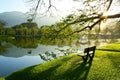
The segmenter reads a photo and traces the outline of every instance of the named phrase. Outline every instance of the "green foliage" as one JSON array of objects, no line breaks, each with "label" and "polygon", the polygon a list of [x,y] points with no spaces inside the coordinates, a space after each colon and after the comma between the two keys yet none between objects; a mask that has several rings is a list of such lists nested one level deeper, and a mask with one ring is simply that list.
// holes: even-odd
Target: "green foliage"
[{"label": "green foliage", "polygon": [[8,28],[7,30],[7,34],[10,35],[15,35],[15,30],[11,28]]},{"label": "green foliage", "polygon": [[[39,31],[39,33],[42,39],[43,38],[46,39],[44,38],[49,39],[47,38],[52,39],[56,39],[54,38],[58,39],[71,38],[75,38],[75,39],[79,38],[80,34],[79,33],[73,34],[72,33],[80,28],[80,25],[76,25],[72,26],[70,25],[66,27],[68,28],[63,29],[67,22],[69,22],[69,18],[71,18],[72,18],[72,14],[71,17],[70,15],[68,19],[67,19],[60,22],[54,24],[50,26],[46,25],[42,26]],[[64,29],[61,31],[59,30]],[[75,26],[77,27],[74,27]]]},{"label": "green foliage", "polygon": [[[120,50],[119,45],[120,47],[120,42],[118,43],[116,43],[101,47],[96,50],[95,56],[92,62],[83,63],[82,60],[83,59],[75,54],[74,54],[67,56],[59,58],[55,60],[51,61],[41,64],[29,67],[18,71],[6,77],[5,76],[5,80],[119,80],[120,78],[120,59]],[[115,47],[115,49],[112,48]],[[110,51],[111,50],[113,51]]]},{"label": "green foliage", "polygon": [[4,27],[5,26],[5,22],[0,20],[0,28]]},{"label": "green foliage", "polygon": [[102,31],[103,34],[106,35],[110,35],[111,38],[119,38],[120,36],[120,31],[119,33],[120,29],[120,22],[117,22],[113,24],[110,23],[110,25],[106,25]]},{"label": "green foliage", "polygon": [[9,35],[17,36],[17,35],[21,36],[19,35],[23,36],[27,36],[31,35],[32,36],[37,36],[38,34],[38,30],[39,32],[38,27],[36,23],[31,23],[33,22],[29,23],[23,23],[19,25],[16,25],[11,28],[9,28],[6,30],[6,34]]},{"label": "green foliage", "polygon": [[5,28],[4,30],[5,22],[0,20],[0,35],[4,35],[5,33]]},{"label": "green foliage", "polygon": [[38,25],[35,23],[22,23],[21,26],[29,28],[38,28]]},{"label": "green foliage", "polygon": [[0,80],[6,80],[4,78],[0,78]]},{"label": "green foliage", "polygon": [[113,27],[112,32],[113,33],[111,34],[118,35],[120,36],[120,31],[119,33],[120,29],[120,22],[117,22],[116,24],[111,27]]}]

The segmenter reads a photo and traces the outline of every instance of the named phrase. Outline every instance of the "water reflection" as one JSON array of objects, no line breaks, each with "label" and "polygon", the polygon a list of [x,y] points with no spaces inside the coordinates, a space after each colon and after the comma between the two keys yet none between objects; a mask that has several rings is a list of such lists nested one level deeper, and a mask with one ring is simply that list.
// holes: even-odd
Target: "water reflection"
[{"label": "water reflection", "polygon": [[70,54],[75,53],[79,50],[77,49],[70,48],[66,49],[61,49],[57,48],[57,50],[61,51],[64,55],[65,56]]},{"label": "water reflection", "polygon": [[[110,40],[105,39],[101,40],[97,39],[95,40],[91,39],[93,40],[88,39],[87,42],[88,43],[85,43],[78,39],[79,40],[64,39],[60,40],[54,39],[56,40],[48,40],[50,39],[44,40],[32,37],[27,38],[25,37],[16,37],[12,38],[8,37],[3,38],[3,36],[0,40],[0,54],[3,55],[1,54],[6,54],[7,52],[7,56],[9,53],[10,55],[8,56],[15,55],[18,57],[26,55],[33,55],[34,52],[34,54],[38,53],[36,54],[42,53],[42,54],[46,52],[47,51],[49,51],[49,49],[52,49],[52,53],[56,53],[54,52],[55,50],[55,48],[63,48],[63,50],[65,46],[72,49],[78,49],[84,46],[96,45],[97,46],[104,42],[104,43],[108,43],[118,41],[115,39],[108,39]],[[58,50],[65,54],[65,52],[60,50],[61,49],[56,49]],[[42,49],[45,51],[43,53]],[[69,48],[68,50],[70,50]],[[44,50],[43,48],[44,47]]]},{"label": "water reflection", "polygon": [[38,39],[34,38],[30,38],[20,37],[10,38],[12,37],[4,37],[0,38],[0,54],[7,53],[5,52],[9,50],[8,49],[13,47],[14,48],[13,52],[15,49],[15,47],[19,48],[23,48],[27,49],[34,48],[34,49],[38,47]]},{"label": "water reflection", "polygon": [[[51,52],[46,51],[44,54],[39,53],[41,54],[39,54],[40,58],[44,61],[50,61],[59,57],[66,56],[73,53],[75,53],[79,50],[70,48],[64,49],[57,48],[55,49],[59,51],[59,53]],[[61,52],[62,52],[62,53],[61,54]]]},{"label": "water reflection", "polygon": [[10,40],[7,41],[9,42],[17,47],[26,48],[37,48],[38,46],[38,39],[37,38],[29,37],[31,38],[21,37],[15,37],[14,39]]},{"label": "water reflection", "polygon": [[0,42],[0,54],[3,54],[7,52],[7,49],[5,48],[10,48],[12,46],[8,43],[4,42]]},{"label": "water reflection", "polygon": [[47,51],[43,54],[39,54],[40,58],[44,61],[49,61],[53,59],[56,59],[58,54],[57,54],[53,52],[49,52]]},{"label": "water reflection", "polygon": [[40,39],[39,42],[40,44],[47,45],[51,45],[52,46],[57,45],[59,47],[70,46],[70,47],[74,45],[75,45],[74,42],[74,40],[66,39],[53,39],[55,40],[47,39]]},{"label": "water reflection", "polygon": [[[60,48],[56,45],[53,46],[49,45],[43,45],[38,43],[39,40],[38,39],[34,40],[36,39],[25,39],[24,41],[24,38],[18,39],[8,39],[8,38],[0,42],[0,47],[1,45],[0,51],[1,55],[0,53],[0,65],[2,65],[0,69],[0,77],[3,76],[9,75],[11,73],[19,69],[27,67],[38,64],[45,62],[43,61],[48,61],[48,60],[57,58],[58,53],[60,53],[60,51],[56,50],[56,48]],[[28,45],[26,44],[31,44],[30,47],[24,46],[22,45]],[[69,48],[70,47],[66,46],[65,47],[61,47],[65,49]],[[32,45],[37,44],[37,47],[35,47]],[[8,68],[9,65],[9,70]],[[43,55],[41,56],[39,55]],[[31,40],[33,41],[30,41]],[[44,55],[44,58],[43,56]]]},{"label": "water reflection", "polygon": [[6,50],[5,48],[7,48],[0,43],[0,54],[7,51]]},{"label": "water reflection", "polygon": [[[79,50],[81,51],[85,49],[84,48],[89,46],[90,45],[100,45],[101,42],[112,42],[117,40],[114,40],[97,40],[88,40],[89,43],[82,43],[79,39],[77,40],[66,39],[58,40],[59,39],[51,40],[47,39],[47,40],[31,37],[28,38],[24,37],[0,37],[0,65],[2,65],[0,69],[0,76],[4,76],[9,74],[19,69],[23,68],[37,64],[43,63],[43,62],[52,60],[62,56],[65,56],[73,53]],[[9,65],[9,70],[8,68]]]},{"label": "water reflection", "polygon": [[38,64],[42,62],[39,57],[40,56],[26,56],[15,58],[8,57],[0,56],[0,77],[9,75],[10,74],[14,72],[15,71],[19,70],[19,69],[27,67]]}]

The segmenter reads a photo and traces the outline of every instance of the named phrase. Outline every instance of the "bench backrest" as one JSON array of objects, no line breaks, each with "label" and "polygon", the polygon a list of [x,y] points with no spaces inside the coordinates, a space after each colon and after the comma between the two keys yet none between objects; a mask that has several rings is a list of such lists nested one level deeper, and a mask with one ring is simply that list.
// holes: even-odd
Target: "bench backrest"
[{"label": "bench backrest", "polygon": [[89,48],[85,48],[84,51],[84,53],[89,53]]},{"label": "bench backrest", "polygon": [[89,51],[94,51],[96,48],[96,46],[92,46],[94,47],[89,47]]},{"label": "bench backrest", "polygon": [[90,54],[88,53],[91,52],[92,52],[94,55],[96,47],[97,46],[93,46],[93,47],[86,48],[84,49],[84,53]]},{"label": "bench backrest", "polygon": [[94,47],[89,47],[89,52],[92,51],[93,51],[93,55],[95,52],[96,46],[92,46]]}]

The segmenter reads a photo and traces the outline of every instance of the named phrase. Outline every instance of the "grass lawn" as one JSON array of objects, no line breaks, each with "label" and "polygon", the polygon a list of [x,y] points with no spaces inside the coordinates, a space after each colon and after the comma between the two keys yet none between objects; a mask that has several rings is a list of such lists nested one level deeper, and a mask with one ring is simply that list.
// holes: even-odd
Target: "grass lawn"
[{"label": "grass lawn", "polygon": [[118,43],[109,44],[109,45],[98,48],[97,49],[95,55],[95,56],[92,62],[88,62],[84,63],[82,62],[82,58],[74,54],[67,56],[59,58],[55,60],[51,61],[41,64],[29,67],[18,71],[4,78],[0,78],[0,80],[120,80],[120,42],[116,42]]}]

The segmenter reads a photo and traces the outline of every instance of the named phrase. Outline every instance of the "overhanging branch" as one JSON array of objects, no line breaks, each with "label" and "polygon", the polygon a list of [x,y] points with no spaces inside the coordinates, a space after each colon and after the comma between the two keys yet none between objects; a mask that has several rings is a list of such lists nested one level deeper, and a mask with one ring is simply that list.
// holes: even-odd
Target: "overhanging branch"
[{"label": "overhanging branch", "polygon": [[113,1],[114,0],[110,0],[110,2],[106,11],[108,11],[109,10],[111,5]]},{"label": "overhanging branch", "polygon": [[[98,20],[90,26],[85,27],[79,30],[75,31],[74,32],[67,35],[68,36],[75,34],[73,33],[78,33],[88,28],[91,30],[92,28],[103,20],[107,18],[119,18],[120,16],[120,14],[115,14],[113,15],[103,16]],[[94,18],[95,19],[98,17]]]},{"label": "overhanging branch", "polygon": [[119,18],[120,17],[120,13],[117,14],[105,16],[102,16],[103,19],[108,18]]}]

